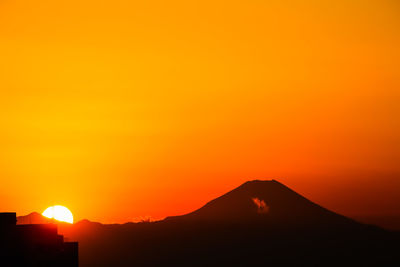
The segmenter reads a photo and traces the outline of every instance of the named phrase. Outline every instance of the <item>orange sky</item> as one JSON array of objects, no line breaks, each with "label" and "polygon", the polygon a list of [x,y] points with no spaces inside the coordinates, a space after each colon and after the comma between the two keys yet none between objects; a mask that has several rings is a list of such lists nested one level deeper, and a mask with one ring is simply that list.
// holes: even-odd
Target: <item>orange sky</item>
[{"label": "orange sky", "polygon": [[231,1],[164,1],[2,0],[0,6],[0,210],[24,214],[58,204],[68,206],[78,220],[84,218],[104,222],[125,222],[146,214],[156,218],[188,212],[250,179],[275,178],[314,201],[346,215],[365,214],[400,214],[400,4],[394,0],[361,0],[311,1]]}]

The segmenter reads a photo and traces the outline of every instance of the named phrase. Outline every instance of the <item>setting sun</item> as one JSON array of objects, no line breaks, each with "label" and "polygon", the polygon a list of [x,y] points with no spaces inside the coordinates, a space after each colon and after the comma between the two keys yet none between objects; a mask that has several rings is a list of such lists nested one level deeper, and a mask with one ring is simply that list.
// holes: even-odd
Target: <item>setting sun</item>
[{"label": "setting sun", "polygon": [[70,210],[67,208],[63,206],[57,205],[49,207],[41,214],[44,216],[48,218],[54,219],[60,221],[69,223],[73,223],[73,216]]}]

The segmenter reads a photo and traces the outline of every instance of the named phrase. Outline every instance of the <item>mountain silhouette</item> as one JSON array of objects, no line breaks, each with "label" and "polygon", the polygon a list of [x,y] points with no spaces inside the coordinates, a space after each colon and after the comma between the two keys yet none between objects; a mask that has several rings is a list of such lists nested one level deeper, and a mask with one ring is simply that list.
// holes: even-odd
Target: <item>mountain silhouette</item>
[{"label": "mountain silhouette", "polygon": [[263,221],[270,224],[279,224],[284,223],[287,225],[313,224],[346,225],[356,225],[355,221],[330,211],[310,201],[304,197],[275,180],[265,181],[256,180],[246,182],[237,188],[209,202],[204,206],[194,212],[181,216],[167,217],[166,220],[183,220],[233,222],[259,222]]},{"label": "mountain silhouette", "polygon": [[60,232],[72,241],[79,241],[80,266],[234,266],[399,266],[400,262],[398,254],[400,241],[399,233],[385,230],[375,226],[366,225],[330,211],[312,202],[275,180],[261,181],[248,181],[235,189],[209,202],[201,208],[185,215],[168,217],[163,221],[105,225],[85,220],[72,224],[64,224],[59,227]]},{"label": "mountain silhouette", "polygon": [[31,224],[43,224],[54,223],[58,225],[59,227],[65,225],[69,225],[69,223],[58,221],[54,219],[48,218],[44,216],[37,212],[33,212],[29,214],[24,216],[17,216],[17,223],[18,225]]},{"label": "mountain silhouette", "polygon": [[29,214],[24,216],[17,216],[17,224],[41,224],[52,223],[53,221],[53,220],[46,217],[37,212],[33,212]]}]

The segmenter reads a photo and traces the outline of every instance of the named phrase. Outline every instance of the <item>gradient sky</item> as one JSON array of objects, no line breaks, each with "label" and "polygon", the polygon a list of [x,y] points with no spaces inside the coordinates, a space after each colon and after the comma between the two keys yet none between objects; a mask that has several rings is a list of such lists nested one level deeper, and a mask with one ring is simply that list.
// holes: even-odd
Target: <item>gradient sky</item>
[{"label": "gradient sky", "polygon": [[397,0],[273,1],[250,0],[246,1],[166,1],[0,0],[0,211],[15,211],[21,215],[57,204],[68,206],[78,220],[84,218],[104,222],[126,222],[142,216],[162,217],[188,212],[248,180],[275,178],[319,204],[346,215],[400,215],[400,6]]}]

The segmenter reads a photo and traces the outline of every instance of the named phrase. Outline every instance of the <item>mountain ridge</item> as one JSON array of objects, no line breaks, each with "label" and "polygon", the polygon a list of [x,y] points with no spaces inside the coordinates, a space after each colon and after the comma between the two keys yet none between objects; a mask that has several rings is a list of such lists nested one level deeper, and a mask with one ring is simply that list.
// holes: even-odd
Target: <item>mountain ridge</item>
[{"label": "mountain ridge", "polygon": [[185,215],[170,217],[160,221],[117,224],[103,224],[84,220],[71,224],[59,224],[59,231],[70,240],[79,241],[80,257],[80,266],[162,266],[166,265],[179,266],[254,266],[258,265],[273,266],[390,266],[400,262],[398,255],[400,238],[398,234],[373,226],[363,224],[323,208],[275,180],[256,180],[246,182],[234,189],[208,202],[198,209]]},{"label": "mountain ridge", "polygon": [[[173,216],[169,216],[157,222],[180,220],[217,221],[246,222],[253,220],[270,220],[278,222],[292,221],[296,223],[322,223],[334,219],[342,224],[347,223],[353,224],[357,222],[349,218],[331,211],[309,200],[275,179],[265,180],[256,179],[248,181],[220,196],[208,202],[200,208],[186,214]],[[36,212],[33,212],[27,215],[17,217],[17,224],[33,224],[54,222],[54,220],[49,219]],[[105,225],[114,225],[135,224],[141,222],[128,222],[120,224],[105,224],[98,222],[91,221],[87,219],[83,219],[74,223],[73,225],[98,224]]]}]

